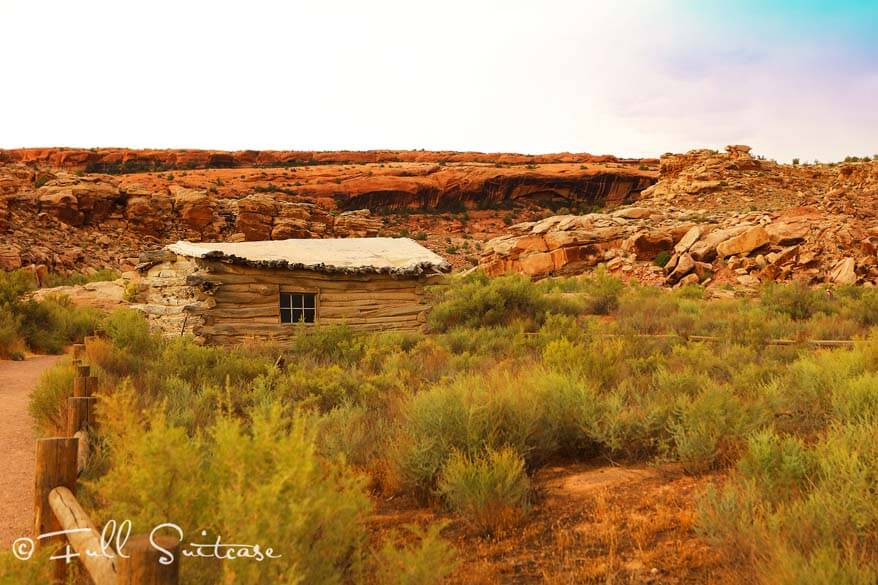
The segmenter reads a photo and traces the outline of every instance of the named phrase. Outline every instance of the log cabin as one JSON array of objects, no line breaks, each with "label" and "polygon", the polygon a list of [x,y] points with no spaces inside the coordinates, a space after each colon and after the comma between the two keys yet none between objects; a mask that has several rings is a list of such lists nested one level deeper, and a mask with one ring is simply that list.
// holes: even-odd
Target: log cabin
[{"label": "log cabin", "polygon": [[282,342],[300,333],[322,325],[345,324],[356,330],[418,330],[424,325],[429,307],[424,288],[434,278],[450,270],[450,265],[440,256],[407,238],[346,238],[342,239],[298,239],[228,243],[196,243],[181,241],[143,255],[138,269],[142,275],[134,306],[146,314],[152,328],[168,336],[192,334],[199,342],[213,344],[237,344],[254,340]]}]

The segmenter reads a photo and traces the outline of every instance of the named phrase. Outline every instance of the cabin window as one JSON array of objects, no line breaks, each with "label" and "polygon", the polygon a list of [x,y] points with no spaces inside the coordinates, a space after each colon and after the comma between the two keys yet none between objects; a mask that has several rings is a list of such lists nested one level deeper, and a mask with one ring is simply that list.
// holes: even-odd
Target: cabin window
[{"label": "cabin window", "polygon": [[280,295],[280,315],[281,323],[289,324],[300,323],[314,323],[316,319],[316,293],[292,293],[282,292]]}]

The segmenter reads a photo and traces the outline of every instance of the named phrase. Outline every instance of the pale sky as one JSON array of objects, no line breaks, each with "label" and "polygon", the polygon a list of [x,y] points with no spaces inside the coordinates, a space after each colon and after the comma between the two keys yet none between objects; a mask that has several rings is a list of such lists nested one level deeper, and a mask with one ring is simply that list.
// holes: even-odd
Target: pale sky
[{"label": "pale sky", "polygon": [[738,142],[752,145],[756,153],[787,161],[793,157],[826,161],[878,153],[878,1],[754,0],[479,1],[184,1],[169,2],[0,0],[0,53],[3,57],[0,91],[0,147],[46,146],[247,149],[444,149],[538,153],[567,151],[647,157]]}]

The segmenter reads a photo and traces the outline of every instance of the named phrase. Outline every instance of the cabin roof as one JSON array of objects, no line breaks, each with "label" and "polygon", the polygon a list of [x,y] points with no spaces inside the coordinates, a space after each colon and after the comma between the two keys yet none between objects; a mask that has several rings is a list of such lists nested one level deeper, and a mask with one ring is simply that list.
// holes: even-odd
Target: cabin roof
[{"label": "cabin roof", "polygon": [[165,248],[178,255],[195,258],[217,260],[230,263],[257,267],[308,270],[331,273],[379,273],[401,275],[416,275],[450,271],[451,267],[445,259],[408,238],[375,238],[314,239],[295,239],[230,243],[211,243],[180,241]]}]

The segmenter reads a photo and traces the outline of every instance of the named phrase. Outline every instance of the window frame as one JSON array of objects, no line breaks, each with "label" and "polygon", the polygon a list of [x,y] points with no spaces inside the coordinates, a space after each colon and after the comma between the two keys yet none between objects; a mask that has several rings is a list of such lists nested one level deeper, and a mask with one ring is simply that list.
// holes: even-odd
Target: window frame
[{"label": "window frame", "polygon": [[[314,290],[292,289],[281,289],[278,293],[278,323],[282,325],[297,326],[313,326],[317,324],[319,320],[319,291]],[[314,319],[312,322],[302,321],[304,322],[296,321],[285,322],[283,319],[283,313],[286,309],[291,312],[290,316],[292,320],[292,311],[297,310],[302,310],[304,316],[304,312],[312,309],[306,308],[305,297],[307,295],[313,296],[314,302]],[[292,297],[296,295],[302,295],[302,304],[301,308],[292,305],[292,300],[289,306],[285,307],[283,302],[285,297]]]}]

